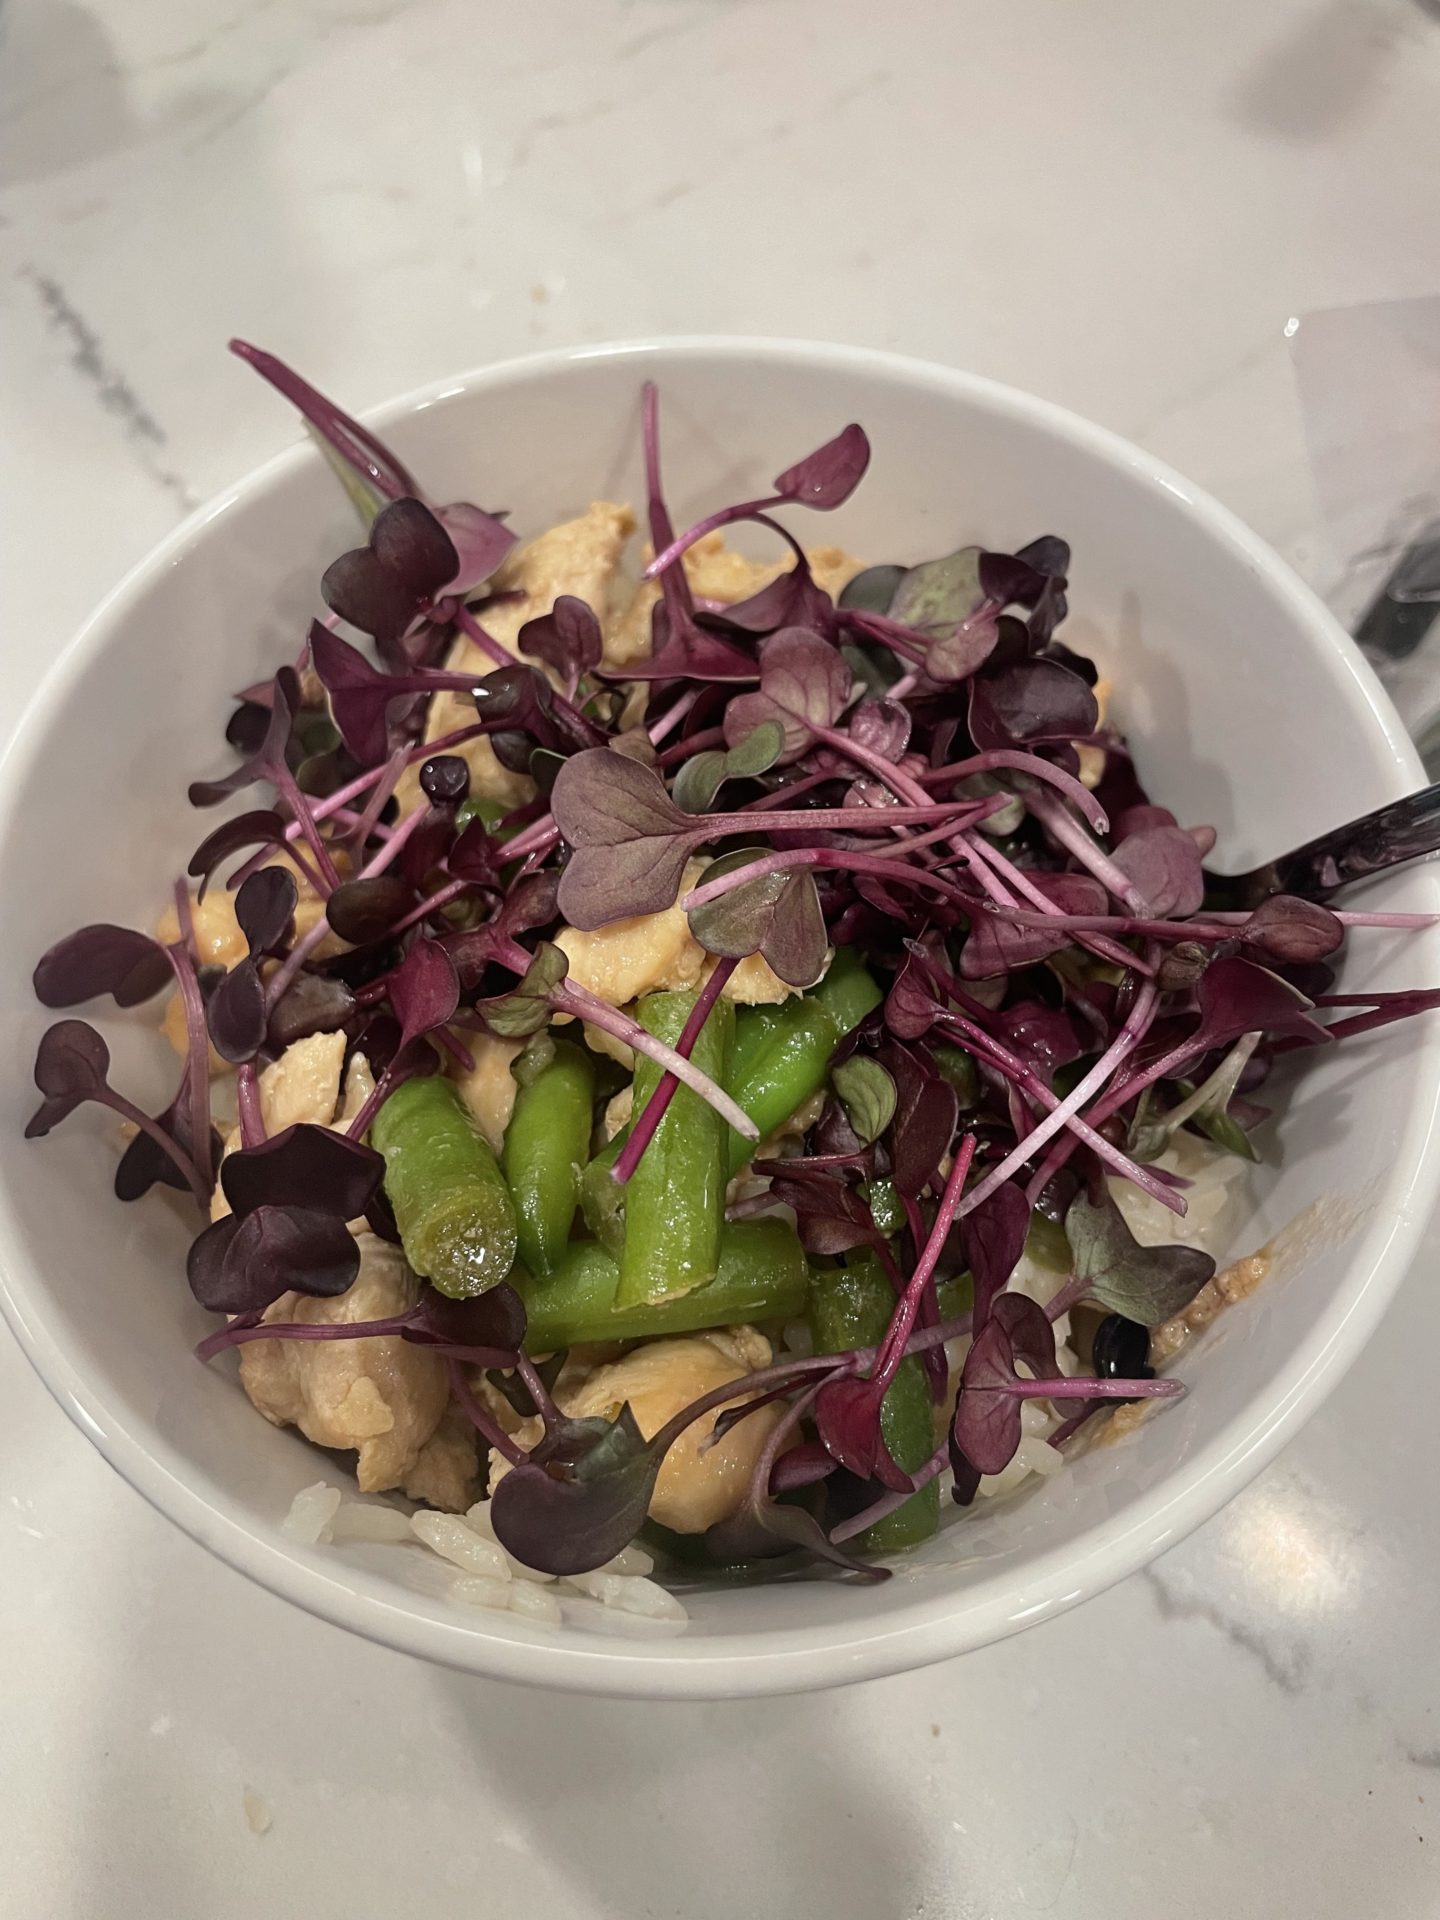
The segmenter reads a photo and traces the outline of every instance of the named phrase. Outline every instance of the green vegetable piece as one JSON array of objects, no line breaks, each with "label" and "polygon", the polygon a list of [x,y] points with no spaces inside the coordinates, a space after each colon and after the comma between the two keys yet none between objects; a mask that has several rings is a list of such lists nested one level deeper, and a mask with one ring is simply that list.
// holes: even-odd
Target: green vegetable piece
[{"label": "green vegetable piece", "polygon": [[973,1058],[961,1049],[948,1043],[942,1043],[933,1047],[933,1056],[937,1070],[956,1092],[961,1111],[968,1111],[977,1104],[979,1093],[978,1072]]},{"label": "green vegetable piece", "polygon": [[1054,1272],[1068,1274],[1072,1271],[1073,1263],[1069,1241],[1061,1224],[1040,1212],[1038,1208],[1032,1212],[1025,1247],[1026,1254],[1038,1264]]},{"label": "green vegetable piece", "polygon": [[567,1040],[556,1040],[549,1064],[519,1088],[504,1143],[504,1169],[517,1216],[519,1256],[532,1273],[547,1274],[566,1251],[591,1135],[595,1075],[589,1051]]},{"label": "green vegetable piece", "polygon": [[529,1319],[525,1342],[527,1350],[536,1354],[585,1343],[682,1334],[714,1327],[793,1318],[805,1312],[810,1283],[805,1257],[792,1228],[779,1219],[762,1219],[726,1226],[721,1235],[716,1275],[708,1285],[693,1292],[626,1309],[615,1305],[621,1270],[601,1245],[573,1243],[555,1270],[544,1278],[516,1275],[513,1280],[524,1301]]},{"label": "green vegetable piece", "polygon": [[902,1200],[893,1180],[888,1177],[878,1177],[869,1184],[868,1200],[875,1223],[881,1232],[888,1237],[902,1231],[906,1223],[906,1216]]},{"label": "green vegetable piece", "polygon": [[379,1108],[371,1128],[371,1142],[386,1160],[384,1183],[411,1267],[451,1298],[467,1298],[484,1292],[508,1278],[517,1252],[517,1224],[514,1206],[494,1154],[477,1129],[454,1086],[438,1076],[406,1080]]},{"label": "green vegetable piece", "polygon": [[611,1171],[629,1132],[626,1126],[590,1160],[583,1173],[580,1185],[580,1206],[588,1229],[612,1257],[618,1260],[623,1250],[626,1188],[618,1185],[611,1176]]},{"label": "green vegetable piece", "polygon": [[[854,953],[846,949],[838,952],[825,977],[815,988],[776,1007],[745,1009],[737,1021],[735,1054],[726,1088],[758,1125],[762,1138],[775,1130],[824,1085],[834,1047],[882,1001],[883,994]],[[729,1133],[729,1173],[734,1174],[754,1155],[754,1145],[732,1129]]]},{"label": "green vegetable piece", "polygon": [[[688,1086],[680,1085],[628,1184],[617,1305],[627,1309],[689,1293],[713,1280],[717,1272],[726,1180],[726,1122]],[[723,998],[715,1003],[691,1050],[690,1058],[700,1070],[722,1084],[726,1079],[734,1027],[734,1006]],[[674,1047],[699,996],[693,993],[657,993],[640,1000],[636,1015],[648,1032]],[[633,1114],[641,1114],[663,1074],[659,1065],[642,1054],[636,1060]]]},{"label": "green vegetable piece", "polygon": [[[866,1258],[812,1277],[811,1322],[817,1352],[838,1352],[877,1345],[883,1339],[895,1306],[895,1292],[877,1261]],[[931,1457],[936,1445],[934,1411],[920,1358],[911,1355],[902,1361],[881,1405],[881,1433],[892,1456],[907,1472],[915,1472]],[[932,1535],[939,1528],[939,1483],[933,1480],[901,1506],[866,1530],[857,1543],[872,1552],[895,1552],[910,1548]]]}]

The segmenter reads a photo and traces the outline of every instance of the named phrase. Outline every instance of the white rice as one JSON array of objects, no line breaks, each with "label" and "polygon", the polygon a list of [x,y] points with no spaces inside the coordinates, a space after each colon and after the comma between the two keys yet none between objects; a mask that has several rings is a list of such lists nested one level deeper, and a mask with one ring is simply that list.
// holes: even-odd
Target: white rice
[{"label": "white rice", "polygon": [[489,1611],[508,1611],[537,1625],[558,1626],[564,1621],[563,1596],[595,1602],[616,1612],[667,1623],[684,1623],[688,1617],[682,1604],[651,1578],[654,1558],[639,1546],[629,1546],[603,1566],[589,1573],[560,1577],[527,1566],[505,1551],[496,1538],[487,1500],[475,1503],[463,1517],[424,1509],[409,1516],[385,1504],[343,1499],[341,1490],[320,1482],[297,1493],[281,1528],[288,1538],[304,1545],[359,1542],[416,1542],[461,1571],[449,1589],[450,1597],[461,1605]]},{"label": "white rice", "polygon": [[412,1537],[410,1516],[393,1507],[356,1500],[341,1501],[332,1523],[331,1536],[335,1542],[354,1541],[391,1542],[406,1540]]},{"label": "white rice", "polygon": [[333,1536],[332,1523],[341,1502],[341,1491],[320,1482],[301,1490],[295,1497],[287,1514],[281,1524],[281,1530],[290,1540],[303,1545],[329,1544]]},{"label": "white rice", "polygon": [[422,1509],[411,1516],[410,1525],[414,1535],[440,1556],[468,1573],[507,1582],[512,1578],[510,1558],[498,1544],[479,1535],[457,1516]]}]

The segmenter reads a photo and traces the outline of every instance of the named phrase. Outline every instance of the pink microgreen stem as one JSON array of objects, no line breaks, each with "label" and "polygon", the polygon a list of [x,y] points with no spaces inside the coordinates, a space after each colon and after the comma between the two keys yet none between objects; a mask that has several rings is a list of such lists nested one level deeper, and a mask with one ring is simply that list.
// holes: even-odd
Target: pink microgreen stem
[{"label": "pink microgreen stem", "polygon": [[513,1466],[523,1464],[527,1457],[525,1450],[518,1446],[475,1397],[458,1359],[447,1357],[446,1368],[453,1397],[487,1443]]},{"label": "pink microgreen stem", "polygon": [[1108,819],[1093,793],[1071,774],[1038,756],[1015,750],[998,749],[979,754],[962,761],[943,766],[919,776],[919,783],[926,788],[942,786],[976,775],[1002,770],[1014,771],[1055,786],[1089,822],[1096,832],[1102,834],[1108,831]]},{"label": "pink microgreen stem", "polygon": [[642,578],[656,579],[677,562],[686,551],[709,533],[744,519],[751,518],[774,507],[792,504],[786,495],[775,495],[718,510],[695,524],[668,544],[645,569]]},{"label": "pink microgreen stem", "polygon": [[187,1032],[186,1069],[187,1099],[191,1140],[190,1147],[196,1173],[203,1186],[200,1203],[205,1206],[214,1183],[210,1112],[209,1061],[209,1037],[205,1010],[195,966],[187,946],[179,944],[165,948],[181,999]]},{"label": "pink microgreen stem", "polygon": [[954,1158],[931,1230],[895,1309],[870,1382],[878,1402],[898,1370],[922,1300],[959,1209],[964,1187],[976,1150],[976,1135],[967,1135]]},{"label": "pink microgreen stem", "polygon": [[1032,789],[1023,796],[1028,809],[1057,843],[1068,852],[1133,913],[1144,915],[1148,905],[1135,886],[1084,828],[1066,810],[1056,796],[1040,789]]},{"label": "pink microgreen stem", "polygon": [[242,1148],[249,1148],[262,1144],[267,1136],[258,1084],[257,1070],[253,1061],[241,1063],[237,1071],[237,1109]]},{"label": "pink microgreen stem", "polygon": [[[671,1073],[662,1076],[634,1125],[627,1141],[611,1171],[612,1180],[623,1186],[632,1176],[672,1100],[680,1082]],[[714,1005],[738,963],[737,958],[721,958],[716,963],[709,978],[701,990],[677,1040],[676,1051],[688,1059]]]}]

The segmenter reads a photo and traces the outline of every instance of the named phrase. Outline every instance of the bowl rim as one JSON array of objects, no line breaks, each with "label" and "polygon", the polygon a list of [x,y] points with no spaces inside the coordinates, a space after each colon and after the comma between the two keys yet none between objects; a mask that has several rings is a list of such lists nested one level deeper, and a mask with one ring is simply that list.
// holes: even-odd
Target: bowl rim
[{"label": "bowl rim", "polygon": [[[128,1426],[98,1380],[74,1366],[46,1313],[44,1278],[0,1239],[0,1307],[30,1362],[67,1415],[150,1504],[237,1571],[309,1611],[381,1644],[486,1677],[614,1696],[717,1698],[786,1693],[892,1674],[977,1648],[1076,1605],[1115,1584],[1208,1519],[1266,1465],[1321,1404],[1370,1337],[1406,1273],[1440,1189],[1440,1156],[1429,1151],[1440,1128],[1440,1058],[1430,1049],[1413,1081],[1403,1134],[1382,1194],[1354,1241],[1350,1270],[1356,1277],[1291,1354],[1269,1394],[1138,1500],[1123,1522],[1098,1522],[1080,1546],[1041,1551],[1024,1568],[1023,1592],[1008,1575],[998,1592],[922,1593],[883,1620],[797,1629],[631,1642],[605,1636],[492,1638],[479,1621],[447,1623],[414,1614],[343,1563],[284,1543],[277,1526],[267,1535],[197,1491],[161,1457],[170,1449]],[[1360,721],[1390,753],[1394,797],[1425,780],[1420,760],[1372,670],[1321,601],[1245,523],[1199,488],[1125,439],[1051,402],[972,373],[878,349],[738,335],[687,335],[627,339],[515,357],[421,385],[363,414],[379,429],[453,400],[552,377],[575,365],[600,360],[729,362],[740,379],[755,364],[827,366],[962,398],[1063,439],[1174,498],[1267,585],[1334,668]],[[30,774],[34,741],[65,707],[84,668],[165,571],[183,561],[217,520],[321,455],[305,440],[268,459],[192,513],[121,579],[57,656],[25,708],[0,759],[0,820],[9,818]],[[1428,883],[1440,910],[1440,871]]]}]

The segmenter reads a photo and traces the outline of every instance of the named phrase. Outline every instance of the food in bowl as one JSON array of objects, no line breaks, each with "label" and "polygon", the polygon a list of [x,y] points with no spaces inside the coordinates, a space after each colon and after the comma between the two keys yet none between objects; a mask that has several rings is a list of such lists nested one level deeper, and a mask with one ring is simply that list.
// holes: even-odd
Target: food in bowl
[{"label": "food in bowl", "polygon": [[[649,560],[625,585],[631,510],[603,502],[520,545],[501,517],[431,501],[385,448],[267,356],[245,350],[322,435],[369,530],[321,582],[329,612],[272,680],[245,691],[226,729],[240,764],[190,790],[199,807],[268,787],[272,803],[227,816],[199,845],[156,933],[92,926],[57,944],[35,970],[44,1004],[156,1001],[184,1063],[176,1099],[152,1116],[109,1087],[105,1042],[77,1019],[50,1028],[39,1049],[37,1134],[95,1098],[134,1128],[115,1174],[122,1199],[168,1184],[206,1212],[187,1264],[192,1292],[224,1320],[199,1353],[238,1349],[241,1384],[262,1415],[354,1460],[358,1489],[420,1502],[412,1531],[465,1568],[477,1603],[517,1606],[526,1569],[653,1612],[648,1569],[833,1567],[872,1580],[953,1508],[1059,1466],[1114,1405],[1152,1404],[1184,1390],[1154,1364],[1224,1292],[1196,1228],[1259,1150],[1257,1093],[1274,1058],[1433,1005],[1435,995],[1333,995],[1330,969],[1350,926],[1414,924],[1280,897],[1245,915],[1205,908],[1206,828],[1185,829],[1142,790],[1090,664],[1060,641],[1069,553],[1054,535],[1002,555],[972,547],[911,568],[799,545],[771,511],[838,507],[864,476],[869,445],[856,425],[781,474],[771,497],[724,509],[676,537],[660,490],[657,398],[646,395]],[[371,1528],[328,1493],[305,1497],[298,1532]],[[723,543],[738,522],[784,544],[779,563],[756,564]]]}]

